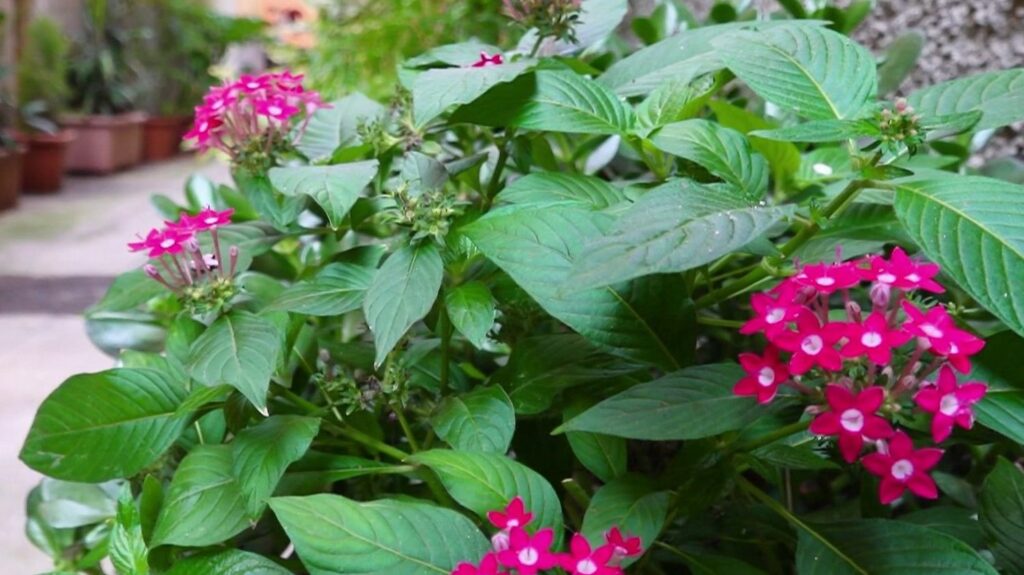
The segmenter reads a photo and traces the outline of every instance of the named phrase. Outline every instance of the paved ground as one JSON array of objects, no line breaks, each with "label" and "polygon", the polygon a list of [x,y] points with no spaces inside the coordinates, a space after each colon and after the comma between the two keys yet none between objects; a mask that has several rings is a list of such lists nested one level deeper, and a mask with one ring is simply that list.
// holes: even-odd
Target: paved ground
[{"label": "paved ground", "polygon": [[138,256],[126,252],[125,241],[161,222],[148,200],[152,194],[164,194],[176,200],[183,197],[183,186],[188,174],[198,171],[221,183],[228,179],[224,166],[184,158],[104,178],[72,178],[58,196],[25,196],[17,209],[0,213],[0,386],[4,395],[0,409],[0,574],[27,575],[48,571],[51,565],[24,537],[24,497],[40,478],[16,458],[37,406],[59,383],[74,373],[104,370],[112,366],[112,360],[94,348],[87,339],[79,312],[98,299],[113,276],[141,263]]}]

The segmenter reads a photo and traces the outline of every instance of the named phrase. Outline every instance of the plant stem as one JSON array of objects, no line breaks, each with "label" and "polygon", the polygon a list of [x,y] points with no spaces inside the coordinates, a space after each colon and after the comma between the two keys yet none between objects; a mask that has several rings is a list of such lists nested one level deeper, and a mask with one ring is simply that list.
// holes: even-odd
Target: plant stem
[{"label": "plant stem", "polygon": [[401,409],[401,406],[398,406],[398,409],[393,409],[395,413],[412,452],[415,453],[419,451],[419,447],[411,428],[404,414]]},{"label": "plant stem", "polygon": [[[442,304],[439,314],[437,326],[441,340],[440,347],[441,359],[441,363],[439,371],[439,393],[443,395],[448,391],[449,381],[450,376],[449,372],[450,352],[450,347],[452,332],[446,306]],[[439,297],[444,303],[444,290]]]},{"label": "plant stem", "polygon": [[697,316],[697,323],[703,325],[718,327],[738,328],[745,324],[743,321],[731,320],[707,316]]},{"label": "plant stem", "polygon": [[501,177],[507,163],[509,155],[508,148],[514,135],[514,128],[507,128],[505,137],[501,145],[499,145],[499,155],[495,167],[488,185],[486,193],[483,199],[482,211],[488,211],[497,193],[500,185]]}]

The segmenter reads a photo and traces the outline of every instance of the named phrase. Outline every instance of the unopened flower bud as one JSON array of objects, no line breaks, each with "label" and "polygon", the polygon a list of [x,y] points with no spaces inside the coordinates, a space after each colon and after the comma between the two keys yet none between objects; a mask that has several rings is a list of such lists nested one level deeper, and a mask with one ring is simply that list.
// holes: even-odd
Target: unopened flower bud
[{"label": "unopened flower bud", "polygon": [[861,312],[861,307],[856,301],[850,300],[845,303],[846,312],[851,319],[856,322],[861,322],[862,315]]},{"label": "unopened flower bud", "polygon": [[199,252],[200,246],[197,240],[193,237],[194,238],[190,238],[182,244],[185,250],[191,253]]},{"label": "unopened flower bud", "polygon": [[491,539],[492,546],[495,552],[500,552],[508,550],[510,547],[510,538],[508,532],[503,530],[496,533]]},{"label": "unopened flower bud", "polygon": [[891,285],[879,282],[873,282],[869,291],[870,298],[876,309],[883,309],[888,306],[891,298]]},{"label": "unopened flower bud", "polygon": [[158,270],[154,265],[150,264],[146,264],[143,268],[145,274],[151,278],[156,279],[160,277],[160,274]]},{"label": "unopened flower bud", "polygon": [[897,112],[902,113],[907,110],[908,104],[906,98],[900,98],[895,101],[895,108]]}]

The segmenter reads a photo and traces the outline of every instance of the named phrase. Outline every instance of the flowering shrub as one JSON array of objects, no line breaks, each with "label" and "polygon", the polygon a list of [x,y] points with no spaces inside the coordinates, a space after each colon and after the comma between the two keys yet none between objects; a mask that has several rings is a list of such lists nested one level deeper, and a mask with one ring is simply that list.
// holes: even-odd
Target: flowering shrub
[{"label": "flowering shrub", "polygon": [[1016,361],[1024,351],[1024,188],[967,158],[987,133],[1023,118],[1021,69],[968,77],[898,96],[893,93],[911,59],[898,44],[879,59],[845,36],[866,14],[863,1],[811,11],[797,1],[773,15],[719,6],[703,27],[676,2],[660,2],[651,18],[633,15],[625,37],[626,0],[502,3],[522,37],[514,46],[468,42],[440,47],[406,61],[394,99],[387,105],[353,93],[325,104],[290,71],[245,78],[210,91],[188,140],[231,161],[231,185],[191,177],[183,200],[153,199],[165,224],[130,242],[141,266],[120,277],[87,315],[89,336],[118,361],[115,369],[70,377],[41,404],[20,458],[47,477],[28,499],[28,536],[53,558],[57,572],[186,575],[441,575],[886,574],[1023,572],[1024,390]]}]

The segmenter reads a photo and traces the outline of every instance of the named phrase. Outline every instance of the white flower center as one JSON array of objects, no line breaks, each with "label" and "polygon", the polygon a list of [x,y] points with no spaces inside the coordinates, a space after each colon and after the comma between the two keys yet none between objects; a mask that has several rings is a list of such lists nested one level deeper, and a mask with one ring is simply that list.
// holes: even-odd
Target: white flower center
[{"label": "white flower center", "polygon": [[774,383],[775,379],[775,373],[773,369],[769,367],[764,367],[759,371],[758,378],[758,382],[761,386],[765,387],[769,387]]},{"label": "white flower center", "polygon": [[783,320],[785,316],[785,310],[781,308],[772,308],[766,316],[765,321],[769,324],[776,324]]},{"label": "white flower center", "polygon": [[588,558],[582,560],[577,563],[576,568],[576,572],[580,575],[591,575],[597,572],[598,567],[594,561]]},{"label": "white flower center", "polygon": [[163,248],[167,248],[171,247],[176,244],[175,240],[171,239],[166,239],[162,241],[161,240],[160,246]]},{"label": "white flower center", "polygon": [[892,284],[897,280],[896,276],[890,273],[883,273],[878,275],[878,281],[887,284]]},{"label": "white flower center", "polygon": [[904,481],[910,478],[914,472],[914,466],[912,462],[906,459],[900,459],[893,464],[891,468],[891,473],[894,478],[900,481]]},{"label": "white flower center", "polygon": [[824,343],[821,337],[817,335],[812,335],[805,338],[801,343],[801,350],[808,355],[815,356],[819,354],[824,347]]},{"label": "white flower center", "polygon": [[267,109],[271,116],[276,116],[281,115],[283,111],[281,107],[275,106],[271,106]]},{"label": "white flower center", "polygon": [[940,401],[939,410],[941,413],[947,416],[952,416],[956,414],[960,406],[955,394],[950,393],[943,396]]},{"label": "white flower center", "polygon": [[861,431],[864,426],[864,415],[859,409],[851,408],[846,410],[841,414],[840,419],[841,426],[847,431],[856,433]]},{"label": "white flower center", "polygon": [[950,355],[954,355],[959,354],[959,347],[954,343],[950,343],[949,346],[949,353]]},{"label": "white flower center", "polygon": [[826,276],[822,276],[824,277],[817,278],[816,283],[819,285],[827,287],[833,285],[837,282],[834,278]]},{"label": "white flower center", "polygon": [[199,132],[204,132],[208,131],[209,127],[209,123],[204,121],[200,124],[199,128]]},{"label": "white flower center", "polygon": [[922,324],[920,328],[922,332],[931,338],[940,338],[944,335],[943,331],[931,324]]},{"label": "white flower center", "polygon": [[212,110],[218,110],[224,107],[224,101],[218,99],[213,102],[211,106]]},{"label": "white flower center", "polygon": [[539,561],[539,554],[535,548],[531,547],[526,547],[518,552],[517,556],[520,563],[525,566],[531,566],[535,564]]},{"label": "white flower center", "polygon": [[921,278],[918,274],[914,273],[913,273],[906,275],[906,279],[912,282],[918,282],[922,279]]},{"label": "white flower center", "polygon": [[871,348],[875,348],[882,344],[883,338],[879,333],[875,332],[865,332],[861,337],[860,342],[866,347]]},{"label": "white flower center", "polygon": [[508,519],[506,523],[506,528],[512,529],[511,528],[517,527],[521,524],[520,523],[518,519]]},{"label": "white flower center", "polygon": [[260,87],[260,83],[253,81],[255,82],[249,82],[246,86],[251,89],[256,89]]},{"label": "white flower center", "polygon": [[204,219],[204,223],[208,225],[212,225],[218,222],[218,218],[214,216],[212,216]]}]

